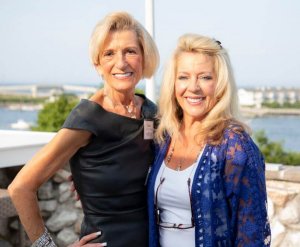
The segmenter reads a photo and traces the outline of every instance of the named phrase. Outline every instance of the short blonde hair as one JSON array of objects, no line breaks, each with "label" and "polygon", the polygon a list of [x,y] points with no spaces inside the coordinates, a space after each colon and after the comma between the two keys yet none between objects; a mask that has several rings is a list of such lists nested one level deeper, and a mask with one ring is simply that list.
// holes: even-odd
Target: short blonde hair
[{"label": "short blonde hair", "polygon": [[91,62],[96,66],[99,65],[99,56],[103,51],[105,41],[110,32],[128,30],[132,30],[136,33],[140,47],[142,51],[143,55],[143,77],[149,78],[153,75],[158,66],[159,62],[159,55],[158,50],[151,36],[139,22],[126,12],[114,12],[109,14],[101,21],[95,27],[90,40],[89,50]]},{"label": "short blonde hair", "polygon": [[220,144],[222,140],[224,129],[231,124],[233,124],[241,130],[249,130],[247,126],[237,120],[239,118],[237,90],[229,57],[227,51],[222,47],[220,42],[208,37],[195,34],[185,34],[179,38],[177,46],[166,67],[163,78],[159,101],[159,113],[160,123],[156,133],[156,140],[160,143],[164,142],[165,134],[171,135],[179,130],[183,115],[182,110],[177,102],[175,95],[175,85],[177,65],[178,58],[182,53],[187,52],[204,54],[213,57],[214,61],[214,67],[217,78],[215,93],[216,102],[203,121],[199,130],[199,137],[212,144]]}]

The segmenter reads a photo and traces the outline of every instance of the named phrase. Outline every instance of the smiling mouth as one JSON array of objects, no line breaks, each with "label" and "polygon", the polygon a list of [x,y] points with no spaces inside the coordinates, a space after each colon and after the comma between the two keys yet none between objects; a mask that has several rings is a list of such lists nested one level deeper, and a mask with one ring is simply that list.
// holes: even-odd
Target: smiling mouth
[{"label": "smiling mouth", "polygon": [[186,97],[186,99],[189,103],[194,104],[203,102],[206,98],[207,97],[195,97],[197,98],[193,97],[194,98],[190,97]]},{"label": "smiling mouth", "polygon": [[113,76],[119,79],[122,79],[127,78],[133,75],[133,72],[129,72],[125,73],[114,73]]}]

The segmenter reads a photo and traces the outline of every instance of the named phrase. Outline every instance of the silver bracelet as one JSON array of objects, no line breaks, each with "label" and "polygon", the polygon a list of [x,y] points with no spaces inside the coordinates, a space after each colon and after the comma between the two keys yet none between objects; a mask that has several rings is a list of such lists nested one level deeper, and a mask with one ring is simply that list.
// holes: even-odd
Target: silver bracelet
[{"label": "silver bracelet", "polygon": [[34,242],[31,246],[32,247],[57,247],[49,233],[46,227],[45,226],[45,230],[41,237]]}]

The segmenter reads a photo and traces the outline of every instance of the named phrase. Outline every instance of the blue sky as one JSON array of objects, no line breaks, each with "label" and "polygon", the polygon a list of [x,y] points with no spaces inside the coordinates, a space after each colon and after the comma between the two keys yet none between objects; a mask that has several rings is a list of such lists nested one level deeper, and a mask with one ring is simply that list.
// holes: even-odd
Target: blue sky
[{"label": "blue sky", "polygon": [[[223,46],[229,51],[234,69],[236,80],[239,87],[277,86],[300,87],[300,0],[253,0],[249,1],[233,0],[212,0],[208,1],[194,0],[154,0],[155,16],[155,39],[161,55],[161,64],[156,76],[156,84],[160,83],[163,67],[175,46],[179,36],[188,32],[199,33],[213,37],[221,41]],[[117,10],[124,10],[130,13],[143,24],[145,16],[144,0],[30,0],[0,0],[0,84],[12,83],[50,83],[59,84],[63,83],[90,84],[99,84],[101,80],[90,63],[88,56],[88,44],[91,33],[97,22],[108,13]]]}]

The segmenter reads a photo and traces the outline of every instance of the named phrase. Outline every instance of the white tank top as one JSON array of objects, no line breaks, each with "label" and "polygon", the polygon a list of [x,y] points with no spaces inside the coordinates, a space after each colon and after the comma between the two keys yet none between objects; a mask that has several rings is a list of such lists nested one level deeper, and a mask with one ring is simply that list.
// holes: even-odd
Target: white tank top
[{"label": "white tank top", "polygon": [[[202,154],[201,152],[196,162],[187,168],[181,171],[177,171],[169,168],[166,166],[164,160],[158,173],[155,184],[155,195],[161,179],[165,178],[158,190],[157,200],[160,211],[160,216],[162,224],[167,223],[172,223],[166,225],[179,224],[191,225],[191,207],[187,181],[190,177],[191,181],[190,188],[192,187],[192,183],[196,168]],[[191,247],[195,246],[195,228],[183,229],[167,228],[159,227],[160,241],[161,247]]]}]

